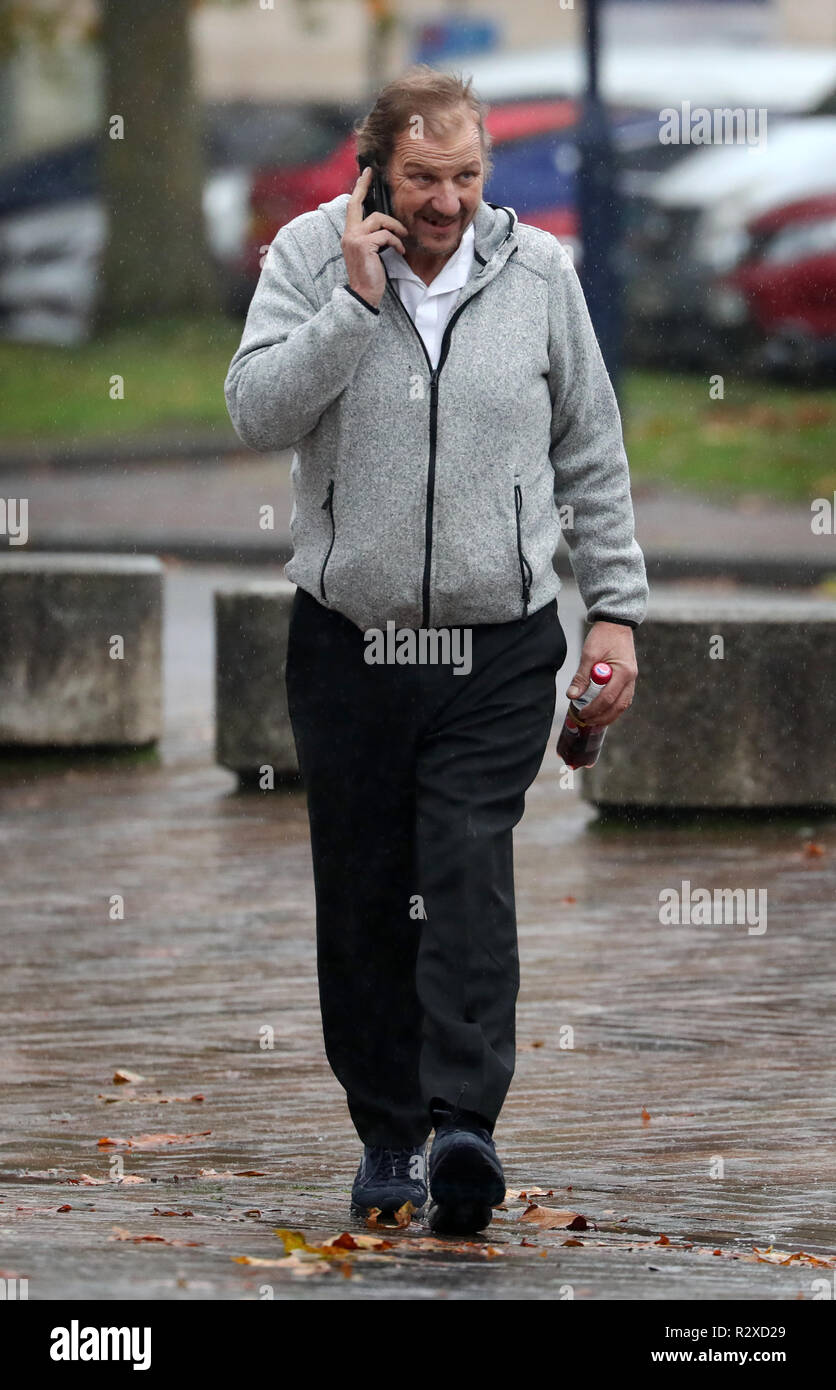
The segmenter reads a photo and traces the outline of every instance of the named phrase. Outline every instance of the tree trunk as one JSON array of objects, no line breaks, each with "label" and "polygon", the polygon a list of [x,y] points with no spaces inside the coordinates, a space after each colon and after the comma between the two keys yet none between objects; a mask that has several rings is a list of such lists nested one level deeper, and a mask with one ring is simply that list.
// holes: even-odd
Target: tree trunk
[{"label": "tree trunk", "polygon": [[[193,89],[189,24],[191,0],[143,0],[138,4],[126,4],[124,0],[101,0],[101,39],[105,69],[103,126],[100,148],[102,188],[109,221],[95,320],[95,333],[150,316],[200,314],[219,310],[221,294],[206,242],[202,205],[204,170],[199,112]],[[112,116],[124,117],[124,139],[110,138]]]}]

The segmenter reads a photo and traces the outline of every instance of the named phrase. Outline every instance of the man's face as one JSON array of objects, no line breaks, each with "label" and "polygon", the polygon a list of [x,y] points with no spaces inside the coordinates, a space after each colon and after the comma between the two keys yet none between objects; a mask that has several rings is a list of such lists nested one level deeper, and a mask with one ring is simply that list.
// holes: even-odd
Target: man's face
[{"label": "man's face", "polygon": [[433,137],[427,134],[415,139],[410,126],[398,136],[387,169],[387,177],[392,197],[393,213],[408,229],[407,249],[430,257],[449,258],[459,246],[462,235],[474,217],[481,200],[484,180],[482,154],[478,126],[468,111],[463,109],[461,117],[443,136]]}]

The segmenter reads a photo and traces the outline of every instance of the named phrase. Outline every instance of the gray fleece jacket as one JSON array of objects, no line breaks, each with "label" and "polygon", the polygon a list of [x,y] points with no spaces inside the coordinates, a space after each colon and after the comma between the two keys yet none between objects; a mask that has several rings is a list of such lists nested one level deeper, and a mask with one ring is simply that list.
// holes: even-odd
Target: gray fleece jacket
[{"label": "gray fleece jacket", "polygon": [[348,288],[341,243],[349,194],[343,194],[284,225],[271,243],[224,386],[229,415],[241,441],[260,452],[293,448],[292,555],[286,577],[360,627],[444,627],[515,620],[539,609],[557,595],[561,584],[552,562],[562,533],[589,620],[616,619],[635,627],[644,617],[648,591],[643,557],[636,540],[628,470],[618,409],[572,261],[554,236],[519,221],[513,210],[481,201],[474,220],[475,259],[446,327],[436,370],[391,279],[377,310]]}]

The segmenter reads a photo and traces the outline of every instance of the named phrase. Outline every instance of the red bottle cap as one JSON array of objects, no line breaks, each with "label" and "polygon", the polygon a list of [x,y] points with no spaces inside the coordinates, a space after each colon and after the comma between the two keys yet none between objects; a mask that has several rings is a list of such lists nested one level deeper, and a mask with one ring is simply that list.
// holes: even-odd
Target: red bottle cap
[{"label": "red bottle cap", "polygon": [[613,673],[612,667],[607,662],[599,662],[592,666],[591,675],[591,679],[598,684],[606,684],[610,680]]}]

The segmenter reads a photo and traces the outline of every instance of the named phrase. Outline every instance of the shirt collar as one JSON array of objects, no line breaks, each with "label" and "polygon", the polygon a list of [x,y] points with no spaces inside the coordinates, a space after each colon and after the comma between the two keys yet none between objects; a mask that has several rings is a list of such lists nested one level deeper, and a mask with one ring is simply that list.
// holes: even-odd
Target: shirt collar
[{"label": "shirt collar", "polygon": [[463,233],[460,245],[431,283],[427,285],[411,269],[402,255],[392,246],[385,248],[381,255],[391,278],[410,280],[418,284],[425,293],[430,296],[444,293],[461,288],[467,281],[473,260],[475,244],[475,229],[472,221]]}]

